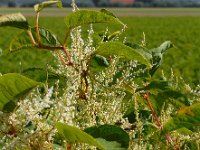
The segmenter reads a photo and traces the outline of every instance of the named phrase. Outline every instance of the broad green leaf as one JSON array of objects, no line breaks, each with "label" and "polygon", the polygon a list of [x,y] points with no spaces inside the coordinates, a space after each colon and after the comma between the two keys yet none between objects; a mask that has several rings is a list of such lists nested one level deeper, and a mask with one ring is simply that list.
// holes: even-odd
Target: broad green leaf
[{"label": "broad green leaf", "polygon": [[36,12],[40,12],[41,11],[45,8],[54,4],[55,4],[60,8],[62,8],[62,2],[58,0],[49,0],[51,1],[47,1],[34,5],[34,8]]},{"label": "broad green leaf", "polygon": [[63,136],[65,139],[67,141],[72,144],[77,143],[85,143],[98,147],[100,149],[104,150],[104,147],[94,138],[90,135],[79,129],[75,127],[67,125],[68,124],[60,123],[60,122],[56,124],[57,129],[59,134]]},{"label": "broad green leaf", "polygon": [[122,128],[112,125],[103,125],[99,126],[96,126],[88,128],[87,127],[84,131],[89,134],[93,136],[95,138],[101,138],[106,140],[107,141],[113,141],[117,142],[121,144],[121,148],[128,148],[129,144],[129,136]]},{"label": "broad green leaf", "polygon": [[[91,57],[91,59],[89,63],[89,66],[91,74],[96,74],[100,72],[109,66],[109,61],[105,58],[110,58],[110,56],[119,56],[121,60],[122,61],[126,61],[135,60],[141,63],[145,64],[145,67],[149,65],[150,65],[147,59],[142,55],[133,49],[121,43],[117,42],[104,42],[99,45],[99,47],[93,53]],[[117,76],[117,73],[116,76],[113,78],[118,78],[119,75],[120,77],[120,71],[121,73],[120,69]],[[127,67],[124,67],[124,69],[127,69]],[[135,74],[134,75],[135,77]]]},{"label": "broad green leaf", "polygon": [[112,33],[109,33],[109,32],[105,34],[104,30],[101,34],[100,32],[99,35],[101,38],[102,40],[103,38],[103,42],[106,42],[111,41],[117,37],[121,34],[121,31],[116,31]]},{"label": "broad green leaf", "polygon": [[184,127],[180,128],[174,131],[177,132],[178,134],[185,135],[192,135],[194,133],[192,131]]},{"label": "broad green leaf", "polygon": [[126,150],[126,148],[122,148],[120,143],[119,143],[115,141],[105,141],[107,140],[100,138],[95,139],[104,146],[105,150]]},{"label": "broad green leaf", "polygon": [[15,13],[11,14],[8,14],[0,16],[0,27],[7,26],[14,27],[22,29],[28,30],[29,26],[27,21],[25,17],[20,13]]},{"label": "broad green leaf", "polygon": [[[24,31],[22,32],[14,38],[13,39],[10,44],[10,49],[11,53],[13,51],[29,48],[35,48],[35,47],[32,43],[28,33],[27,31]],[[43,28],[39,28],[39,32],[41,37],[41,44],[47,46],[60,46],[60,43],[54,34],[49,31],[48,30]],[[33,35],[34,39],[36,39],[36,32],[35,28],[32,28],[31,31]],[[54,50],[53,48],[52,50]]]},{"label": "broad green leaf", "polygon": [[165,133],[181,128],[185,127],[186,128],[190,130],[194,130],[200,127],[200,103],[198,103],[191,105],[191,106],[180,109],[174,117],[167,122],[164,126],[163,133]]},{"label": "broad green leaf", "polygon": [[155,81],[151,81],[148,85],[149,86],[146,86],[136,89],[136,92],[143,90],[145,91],[147,90],[151,92],[151,93],[155,93],[155,94],[160,92],[162,91],[169,90],[171,88],[171,84],[173,84],[168,81],[160,80],[153,80]]},{"label": "broad green leaf", "polygon": [[[23,98],[27,93],[41,83],[32,80],[24,76],[14,73],[10,73],[2,76],[0,76],[0,110],[10,111],[12,111],[13,107],[11,107],[7,104],[13,105],[14,106],[16,101]],[[5,109],[6,106],[6,110]]]},{"label": "broad green leaf", "polygon": [[109,65],[109,64],[106,58],[100,55],[95,55],[91,61],[90,66],[92,68],[92,72],[97,72],[97,73],[102,71],[104,69],[108,67]]},{"label": "broad green leaf", "polygon": [[151,68],[150,73],[152,77],[153,75],[157,70],[161,64],[162,62],[163,55],[169,48],[173,47],[173,43],[172,45],[171,41],[166,41],[157,48],[150,50],[150,51],[152,55],[152,61],[151,59],[153,67]]},{"label": "broad green leaf", "polygon": [[181,147],[180,149],[182,150],[186,149],[191,150],[198,150],[199,148],[199,142],[195,140],[187,139],[189,140],[184,141],[184,142]]},{"label": "broad green leaf", "polygon": [[104,13],[104,14],[112,16],[116,18],[117,18],[113,13],[105,9],[101,9],[100,12]]},{"label": "broad green leaf", "polygon": [[114,56],[112,55],[118,56],[125,59],[126,60],[135,60],[139,62],[147,65],[148,66],[150,65],[146,58],[135,50],[136,49],[133,49],[119,42],[104,42],[106,43],[101,43],[97,49],[93,54],[93,55],[97,55],[95,54],[101,55],[105,57]]},{"label": "broad green leaf", "polygon": [[61,96],[65,90],[67,78],[66,76],[56,73],[54,70],[46,68],[30,68],[26,69],[22,71],[22,75],[26,75],[25,76],[30,78],[36,81],[44,83],[44,82],[48,83],[49,88],[50,87],[55,86],[55,81],[56,83],[59,79],[59,81],[58,85],[60,89],[59,94],[59,96]]},{"label": "broad green leaf", "polygon": [[[157,91],[152,89],[152,91],[150,91],[150,100],[153,106],[153,107],[157,114],[160,114],[162,110],[162,108],[165,110],[168,106],[169,104],[173,105],[176,109],[178,109],[188,106],[185,95],[180,91],[172,90],[171,89],[157,92]],[[145,103],[147,103],[146,100]],[[165,106],[164,109],[163,106],[164,106]]]},{"label": "broad green leaf", "polygon": [[[128,118],[129,123],[135,123],[137,120],[135,112],[136,112],[133,106],[135,105],[133,104],[130,106],[129,107],[123,116],[123,118]],[[148,120],[149,116],[151,115],[151,111],[145,110],[141,110],[143,109],[139,110],[139,118],[142,120]]]},{"label": "broad green leaf", "polygon": [[87,24],[96,23],[118,23],[124,26],[124,24],[117,18],[107,12],[107,13],[99,11],[89,10],[79,10],[75,12],[74,12],[67,16],[65,21],[66,25],[69,30],[75,28],[75,27]]},{"label": "broad green leaf", "polygon": [[24,31],[22,32],[13,38],[9,46],[9,49],[11,52],[23,49],[32,48],[36,47],[31,43],[31,40],[27,32],[28,31]]},{"label": "broad green leaf", "polygon": [[63,150],[65,149],[61,146],[57,144],[53,144],[54,149],[57,150]]},{"label": "broad green leaf", "polygon": [[137,44],[135,43],[127,42],[124,44],[134,49],[139,53],[144,56],[147,60],[151,60],[152,58],[152,56],[149,50],[144,47]]},{"label": "broad green leaf", "polygon": [[171,41],[166,41],[163,43],[157,48],[151,50],[152,53],[159,53],[163,54],[165,52],[169,49],[173,47],[173,45]]},{"label": "broad green leaf", "polygon": [[41,68],[29,68],[22,71],[23,76],[24,75],[39,82],[45,82],[47,79],[50,83],[52,80],[54,84],[55,82],[55,80],[65,80],[68,78],[64,76],[53,71],[49,69]]}]

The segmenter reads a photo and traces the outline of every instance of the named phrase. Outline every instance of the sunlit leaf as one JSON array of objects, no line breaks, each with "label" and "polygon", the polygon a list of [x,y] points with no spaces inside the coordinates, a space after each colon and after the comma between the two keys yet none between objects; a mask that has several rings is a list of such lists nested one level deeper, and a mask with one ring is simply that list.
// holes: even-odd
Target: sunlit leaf
[{"label": "sunlit leaf", "polygon": [[139,53],[144,56],[147,60],[151,60],[152,58],[152,56],[149,50],[144,47],[141,46],[135,43],[127,42],[124,44],[134,49]]},{"label": "sunlit leaf", "polygon": [[107,12],[106,14],[105,11],[101,12],[102,11],[86,10],[77,10],[79,11],[74,12],[67,16],[65,22],[68,29],[71,29],[76,27],[79,26],[87,24],[96,23],[116,23],[120,24],[124,26],[124,24],[117,18]]},{"label": "sunlit leaf", "polygon": [[100,126],[96,126],[88,128],[87,127],[84,131],[91,135],[95,138],[101,138],[106,140],[107,141],[114,141],[121,144],[121,148],[128,148],[129,144],[129,136],[124,130],[119,127],[112,125],[102,125]]},{"label": "sunlit leaf", "polygon": [[[27,31],[24,31],[22,32],[14,38],[13,39],[10,44],[10,49],[11,53],[13,51],[24,49],[31,48],[35,48],[35,47],[32,43],[28,33]],[[39,32],[41,37],[41,44],[47,46],[59,46],[60,44],[60,43],[54,34],[52,33],[48,30],[43,28],[39,28]],[[31,31],[33,35],[34,39],[36,39],[36,32],[35,28],[32,28]],[[54,50],[53,48],[52,50]]]},{"label": "sunlit leaf", "polygon": [[72,144],[77,143],[85,143],[98,147],[100,149],[104,150],[104,147],[94,138],[90,135],[79,129],[75,127],[67,125],[68,124],[61,123],[57,123],[56,126],[59,134],[63,136],[64,139],[65,137],[65,140]]},{"label": "sunlit leaf", "polygon": [[165,133],[171,131],[178,129],[183,127],[188,129],[190,130],[194,130],[200,127],[200,103],[198,103],[191,105],[191,106],[180,109],[174,117],[167,122],[164,126],[163,132]]},{"label": "sunlit leaf", "polygon": [[136,50],[129,47],[121,43],[117,42],[105,42],[100,44],[96,51],[93,52],[93,56],[90,63],[90,71],[94,73],[97,73],[101,71],[107,67],[107,66],[97,63],[96,56],[98,55],[102,56],[106,58],[109,58],[111,56],[117,56],[124,59],[128,61],[133,60],[137,61],[148,66],[150,65],[147,59],[142,55],[136,51]]},{"label": "sunlit leaf", "polygon": [[14,27],[22,29],[28,30],[29,26],[27,21],[25,17],[20,13],[15,13],[11,14],[8,14],[0,16],[0,27],[7,26]]},{"label": "sunlit leaf", "polygon": [[40,12],[41,11],[45,8],[54,4],[56,4],[60,9],[62,6],[62,2],[58,0],[51,0],[49,1],[45,1],[41,3],[34,5],[34,8],[36,12]]},{"label": "sunlit leaf", "polygon": [[152,64],[153,66],[150,71],[151,76],[153,76],[153,75],[159,67],[161,65],[162,61],[163,55],[169,48],[173,47],[173,45],[171,41],[166,41],[157,48],[150,50],[150,51],[152,55]]},{"label": "sunlit leaf", "polygon": [[0,110],[9,111],[9,112],[13,110],[15,105],[18,100],[24,98],[25,95],[38,85],[40,84],[40,83],[30,79],[24,76],[14,73],[11,73],[0,76]]},{"label": "sunlit leaf", "polygon": [[109,64],[106,58],[100,55],[95,55],[91,61],[90,65],[91,64],[90,68],[91,67],[92,67],[92,71],[95,72],[99,72],[108,67],[109,65]]},{"label": "sunlit leaf", "polygon": [[105,150],[128,150],[126,148],[122,148],[120,143],[119,143],[115,141],[108,141],[104,139],[100,138],[95,139],[104,146]]},{"label": "sunlit leaf", "polygon": [[137,92],[142,90],[146,91],[147,90],[151,92],[151,93],[155,93],[155,94],[160,92],[162,91],[169,90],[171,88],[171,84],[173,84],[168,81],[159,80],[155,80],[153,81],[152,81],[146,86],[136,89]]}]

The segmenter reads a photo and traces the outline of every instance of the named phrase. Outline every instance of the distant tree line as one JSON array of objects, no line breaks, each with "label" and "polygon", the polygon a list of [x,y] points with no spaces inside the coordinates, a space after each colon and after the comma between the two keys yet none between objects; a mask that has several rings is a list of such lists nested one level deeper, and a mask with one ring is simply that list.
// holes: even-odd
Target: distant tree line
[{"label": "distant tree line", "polygon": [[[126,5],[123,3],[117,2],[119,3],[112,3],[111,0],[76,0],[77,5],[80,7],[125,7],[123,6],[132,7],[200,7],[200,0],[137,0],[132,4]],[[31,7],[34,5],[39,2],[40,2],[45,0],[0,0],[0,6],[16,7]],[[70,7],[71,4],[71,0],[60,0],[63,2],[63,6],[66,7]]]}]

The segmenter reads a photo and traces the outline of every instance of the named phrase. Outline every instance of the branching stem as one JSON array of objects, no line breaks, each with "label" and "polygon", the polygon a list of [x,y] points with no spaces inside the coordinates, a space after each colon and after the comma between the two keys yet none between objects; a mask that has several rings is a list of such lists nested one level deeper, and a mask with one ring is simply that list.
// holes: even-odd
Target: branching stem
[{"label": "branching stem", "polygon": [[68,65],[68,63],[67,63],[62,55],[58,49],[57,51],[56,51],[63,65]]},{"label": "branching stem", "polygon": [[70,31],[67,31],[66,34],[63,44],[64,45],[66,45],[67,41]]},{"label": "branching stem", "polygon": [[[153,119],[156,123],[158,127],[160,127],[161,132],[163,129],[163,127],[157,115],[154,110],[150,101],[149,95],[149,91],[147,89],[144,97],[144,98],[147,102],[150,109],[151,110]],[[173,142],[171,138],[168,133],[166,135],[165,133],[165,138],[170,145],[172,145],[172,141]],[[145,85],[148,86],[148,84]]]},{"label": "branching stem", "polygon": [[69,54],[67,50],[66,51],[66,46],[64,44],[63,47],[62,47],[65,54],[68,59],[69,63],[69,65],[73,65],[73,63]]}]

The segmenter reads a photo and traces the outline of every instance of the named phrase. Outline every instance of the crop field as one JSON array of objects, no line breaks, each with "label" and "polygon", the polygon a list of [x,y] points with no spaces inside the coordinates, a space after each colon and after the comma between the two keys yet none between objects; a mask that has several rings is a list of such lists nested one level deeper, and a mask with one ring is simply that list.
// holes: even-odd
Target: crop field
[{"label": "crop field", "polygon": [[[146,39],[147,47],[150,48],[157,46],[164,41],[169,40],[173,42],[175,46],[174,48],[169,50],[165,55],[163,63],[162,68],[165,68],[165,74],[169,77],[172,68],[176,74],[181,75],[185,78],[184,79],[192,85],[197,85],[200,80],[200,38],[200,10],[198,9],[137,9],[121,9],[118,11],[114,7],[110,10],[120,17],[120,18],[128,27],[123,35],[127,41],[131,41],[137,43],[141,43],[143,31],[145,33]],[[21,51],[19,55],[13,54],[6,55],[7,53],[6,49],[8,49],[11,37],[16,36],[20,31],[16,30],[12,28],[0,28],[0,47],[3,51],[3,55],[0,59],[0,73],[13,72],[20,72],[29,67],[44,67],[48,64],[54,65],[53,61],[53,56],[48,52],[44,52],[42,53],[32,49],[26,50]],[[40,24],[48,28],[49,28],[63,40],[64,35],[63,31],[65,28],[64,20],[65,10],[67,15],[70,11],[69,9],[63,10],[58,11],[57,9],[47,9],[43,14],[40,20]],[[30,23],[34,26],[33,9],[7,9],[1,8],[0,13],[10,13],[20,11],[27,16]],[[105,31],[106,25],[98,25],[94,27],[97,32]],[[120,27],[116,25],[112,25],[107,28],[112,32],[120,29]],[[47,55],[50,57],[43,57]],[[83,35],[85,32],[83,30]],[[159,71],[161,74],[161,69]]]},{"label": "crop field", "polygon": [[[115,14],[117,16],[200,16],[200,9],[198,8],[106,8]],[[57,8],[46,8],[41,15],[44,16],[56,16],[54,17],[61,16],[65,16],[65,15],[70,13],[71,12],[71,8],[65,8],[61,9]],[[35,14],[33,9],[31,8],[1,8],[0,10],[0,14],[11,13],[17,12],[21,12],[26,16],[34,16]],[[94,9],[98,10],[102,8],[80,8],[83,9]]]}]

